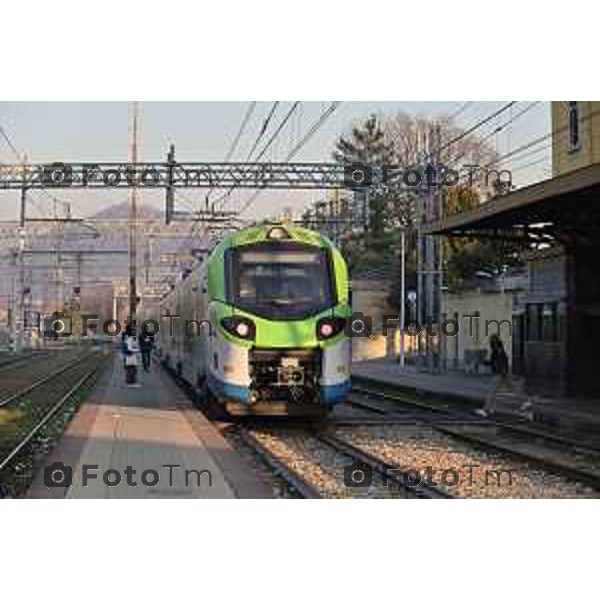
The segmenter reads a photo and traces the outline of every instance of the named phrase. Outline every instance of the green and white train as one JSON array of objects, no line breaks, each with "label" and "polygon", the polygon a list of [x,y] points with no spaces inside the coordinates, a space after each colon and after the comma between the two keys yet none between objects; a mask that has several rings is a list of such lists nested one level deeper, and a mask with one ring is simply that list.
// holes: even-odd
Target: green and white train
[{"label": "green and white train", "polygon": [[[343,401],[350,388],[351,343],[345,332],[345,325],[350,313],[347,266],[339,251],[328,239],[313,231],[284,224],[264,224],[237,232],[224,238],[215,248],[207,259],[191,272],[164,298],[161,309],[163,327],[158,341],[163,358],[190,384],[198,387],[229,414],[300,415],[323,415],[336,404]],[[165,330],[165,317],[169,317],[172,331]]]}]

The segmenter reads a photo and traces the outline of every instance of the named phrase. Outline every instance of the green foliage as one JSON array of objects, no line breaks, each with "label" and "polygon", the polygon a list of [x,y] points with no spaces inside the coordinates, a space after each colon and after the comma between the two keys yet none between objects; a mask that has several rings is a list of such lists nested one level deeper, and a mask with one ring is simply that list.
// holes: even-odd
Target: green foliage
[{"label": "green foliage", "polygon": [[[379,165],[392,164],[394,157],[391,144],[387,141],[379,120],[376,115],[371,115],[362,125],[353,127],[348,137],[341,136],[337,142],[333,155],[334,160],[343,164],[361,163],[369,165]],[[379,236],[385,231],[387,223],[393,218],[390,210],[388,193],[370,191],[368,198],[368,218],[365,227],[365,233],[367,237]],[[373,241],[369,239],[367,246]]]},{"label": "green foliage", "polygon": [[[366,214],[351,214],[353,195],[349,193],[343,198],[335,197],[305,214],[306,224],[320,230],[334,239],[341,246],[352,276],[359,276],[366,273],[395,281],[399,280],[400,260],[400,229],[406,231],[406,289],[415,288],[417,259],[416,213],[417,199],[416,193],[404,190],[395,192],[385,190],[369,190]],[[348,134],[340,136],[333,152],[333,159],[342,164],[362,163],[374,166],[388,164],[407,166],[416,165],[434,127],[440,127],[442,144],[462,133],[454,124],[444,119],[435,122],[423,117],[413,117],[400,113],[392,117],[369,116],[364,122],[354,125]],[[508,266],[519,264],[518,255],[515,248],[497,242],[452,238],[443,241],[444,283],[452,287],[464,286],[478,271],[498,276]],[[462,164],[485,164],[495,158],[494,150],[473,135],[466,136],[442,157],[442,161],[457,169],[452,158],[460,157]],[[481,203],[481,194],[479,188],[463,185],[444,189],[443,203],[445,216],[472,209]],[[347,224],[341,227],[331,225],[337,220]]]},{"label": "green foliage", "polygon": [[[496,240],[486,240],[457,237],[446,237],[443,242],[443,254],[445,258],[444,271],[445,284],[452,288],[460,288],[468,286],[468,282],[474,278],[477,273],[484,273],[492,277],[500,275],[507,267],[521,266],[520,252],[514,245]],[[480,203],[480,195],[476,189],[468,186],[457,186],[446,191],[444,200],[445,216],[459,213],[477,207]]]},{"label": "green foliage", "polygon": [[354,126],[349,136],[341,136],[337,142],[333,155],[334,160],[343,164],[348,164],[359,162],[366,164],[388,164],[392,162],[394,157],[391,144],[385,139],[385,135],[377,116],[372,114],[361,126]]}]

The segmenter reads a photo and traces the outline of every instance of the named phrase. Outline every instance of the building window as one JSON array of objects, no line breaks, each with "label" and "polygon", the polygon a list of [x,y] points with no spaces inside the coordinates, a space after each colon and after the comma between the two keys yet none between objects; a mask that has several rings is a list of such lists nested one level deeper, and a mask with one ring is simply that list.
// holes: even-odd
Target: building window
[{"label": "building window", "polygon": [[526,312],[526,340],[532,342],[538,342],[555,343],[559,341],[558,303],[547,303],[543,304],[528,304]]},{"label": "building window", "polygon": [[580,149],[579,113],[578,101],[568,101],[568,122],[569,144],[569,151],[573,152]]},{"label": "building window", "polygon": [[553,343],[558,342],[559,338],[558,331],[558,326],[557,303],[547,303],[543,305],[542,316],[542,338],[544,342]]},{"label": "building window", "polygon": [[543,304],[527,304],[526,315],[527,341],[534,342],[542,341],[542,312]]}]

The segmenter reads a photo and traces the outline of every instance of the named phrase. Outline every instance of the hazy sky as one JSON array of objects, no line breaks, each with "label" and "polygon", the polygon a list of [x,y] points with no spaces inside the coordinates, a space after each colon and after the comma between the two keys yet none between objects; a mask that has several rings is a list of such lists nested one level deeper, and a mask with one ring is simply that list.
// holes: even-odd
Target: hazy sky
[{"label": "hazy sky", "polygon": [[[126,160],[128,155],[128,102],[0,102],[0,123],[19,152],[26,152],[30,162]],[[176,143],[177,159],[181,161],[220,161],[225,157],[248,106],[248,102],[141,102],[140,156],[142,160],[164,160],[170,143]],[[376,112],[392,114],[398,111],[423,115],[451,114],[462,106],[463,102],[344,102],[294,160],[302,161],[329,161],[336,137],[348,129],[353,122]],[[501,154],[550,131],[549,103],[540,103],[505,131],[490,138]],[[263,160],[281,160],[324,110],[329,102],[303,102]],[[87,216],[108,205],[128,199],[126,189],[81,191],[75,189],[54,194],[72,203],[73,216]],[[278,211],[277,206],[299,207],[322,196],[323,192],[262,192],[249,215],[264,215]],[[519,161],[509,166],[515,168],[514,181],[520,185],[548,176],[549,151]],[[240,141],[234,160],[244,160],[271,105],[262,101],[257,106]],[[474,102],[457,117],[457,124],[467,127],[503,106],[504,102]],[[16,219],[18,212],[18,192],[1,191],[0,219]],[[50,210],[51,200],[40,191],[31,191],[31,215]],[[263,138],[264,143],[291,106],[292,102],[281,102],[269,129]],[[207,191],[187,190],[179,208],[184,209],[194,202],[201,203]],[[164,201],[164,191],[143,191],[141,200],[162,208]],[[15,163],[15,158],[5,141],[0,137],[0,163]],[[508,112],[479,129],[484,136],[510,117]],[[231,198],[233,205],[240,205],[251,192],[235,191]],[[547,160],[531,167],[517,168],[545,156]],[[513,115],[526,106],[524,101],[512,107]],[[217,197],[221,192],[217,189],[212,196]]]}]

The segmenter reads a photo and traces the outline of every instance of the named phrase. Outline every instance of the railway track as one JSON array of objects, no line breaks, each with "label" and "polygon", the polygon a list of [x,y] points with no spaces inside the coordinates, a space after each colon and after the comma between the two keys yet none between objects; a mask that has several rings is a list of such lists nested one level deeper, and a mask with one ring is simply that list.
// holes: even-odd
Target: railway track
[{"label": "railway track", "polygon": [[[600,471],[592,466],[600,463],[600,455],[594,447],[585,448],[562,436],[540,430],[521,419],[496,421],[479,417],[465,407],[459,410],[442,403],[430,403],[420,398],[393,394],[356,386],[346,402],[321,426],[309,423],[268,424],[261,422],[230,424],[230,430],[238,432],[242,442],[237,448],[245,455],[251,454],[287,491],[277,495],[307,498],[404,498],[499,497],[536,498],[597,497],[600,493]],[[372,474],[374,483],[354,488],[344,485],[344,468],[355,462],[366,464]],[[421,478],[416,487],[410,473],[425,471],[429,468],[447,475],[450,484]],[[469,462],[481,466],[482,474],[479,479],[468,468]],[[460,476],[460,485],[452,483],[453,472]]]},{"label": "railway track", "polygon": [[550,473],[555,473],[575,482],[582,483],[600,493],[600,451],[596,446],[537,428],[523,421],[508,422],[504,420],[488,419],[482,420],[464,411],[450,413],[446,407],[427,403],[401,395],[397,396],[368,389],[361,386],[357,390],[359,397],[349,400],[363,409],[377,411],[381,415],[390,419],[390,423],[399,423],[399,419],[408,423],[413,420],[415,424],[426,425],[441,433],[486,451],[509,457]]},{"label": "railway track", "polygon": [[3,356],[0,360],[0,372],[3,372],[12,368],[17,365],[21,365],[29,363],[34,359],[44,357],[48,354],[44,352],[36,352],[34,353],[28,353],[17,355],[13,355]]},{"label": "railway track", "polygon": [[[528,419],[521,417],[511,419],[503,418],[479,419],[472,410],[465,407],[456,408],[444,403],[430,403],[401,392],[394,394],[383,392],[361,385],[353,386],[353,392],[369,398],[378,400],[379,404],[373,404],[370,408],[388,416],[397,415],[401,405],[421,410],[423,415],[427,420],[427,413],[443,420],[442,415],[452,415],[452,420],[463,418],[466,422],[475,422],[492,423],[505,431],[524,436],[537,438],[545,443],[576,449],[581,452],[600,453],[600,440],[596,443],[558,433],[541,424],[533,425]],[[350,403],[362,404],[365,409],[369,409],[368,403],[352,397]],[[382,407],[381,401],[388,403]]]},{"label": "railway track", "polygon": [[281,427],[255,428],[244,427],[241,432],[244,442],[263,459],[268,466],[294,490],[298,497],[311,499],[318,498],[450,498],[453,496],[442,489],[412,481],[409,474],[402,472],[393,465],[385,462],[331,433],[310,428],[305,429]]},{"label": "railway track", "polygon": [[[511,420],[496,418],[481,419],[471,411],[459,410],[452,411],[450,407],[427,403],[420,400],[411,398],[403,394],[398,396],[362,387],[358,387],[355,391],[362,396],[379,401],[386,401],[385,405],[371,403],[360,398],[350,398],[349,403],[367,410],[376,411],[387,418],[398,419],[402,414],[407,420],[411,418],[417,419],[422,417],[424,421],[431,421],[443,424],[447,420],[449,424],[474,424],[493,425],[499,429],[511,433],[520,437],[535,438],[548,445],[555,445],[591,455],[600,455],[600,444],[591,443],[584,440],[566,436],[535,425],[525,418],[515,418]],[[401,406],[416,408],[421,412],[407,413]]]},{"label": "railway track", "polygon": [[26,387],[2,399],[0,411],[0,497],[21,495],[30,482],[40,459],[46,455],[63,432],[66,425],[75,412],[85,392],[92,388],[107,361],[98,357],[98,352],[87,352],[83,356],[79,355],[52,374],[45,375]]},{"label": "railway track", "polygon": [[[46,374],[49,368],[47,364],[39,371],[45,374],[34,381],[34,382],[8,395],[0,396],[0,408],[6,408],[14,404],[38,388],[60,377],[75,366],[82,362],[89,360],[89,355],[86,353],[79,355],[73,360],[64,365],[59,366],[58,368],[54,367],[52,371]],[[33,374],[29,370],[27,374],[29,380]],[[14,384],[14,379],[12,383]]]},{"label": "railway track", "polygon": [[280,478],[296,494],[301,498],[306,499],[317,499],[322,497],[317,487],[312,485],[296,472],[276,455],[272,452],[246,429],[242,429],[239,433],[241,438],[245,444],[255,452],[267,465],[273,472],[276,477]]},{"label": "railway track", "polygon": [[360,411],[357,415],[352,415],[348,418],[336,419],[335,424],[345,424],[352,425],[354,421],[358,424],[369,424],[369,418],[360,414],[378,415],[376,419],[371,418],[373,424],[382,423],[391,423],[404,424],[422,422],[428,422],[448,424],[473,423],[479,423],[486,422],[474,414],[445,410],[429,409],[418,403],[409,406],[409,410],[401,409],[397,406],[389,406],[390,398],[386,397],[388,406],[375,403],[366,399],[366,392],[361,391],[360,396],[353,392],[344,404]]},{"label": "railway track", "polygon": [[31,382],[46,376],[52,376],[65,366],[65,360],[76,359],[86,356],[87,352],[76,349],[63,352],[55,352],[25,356],[9,361],[0,367],[1,372],[0,387],[0,407],[10,403],[9,399],[20,391],[28,387]]}]

